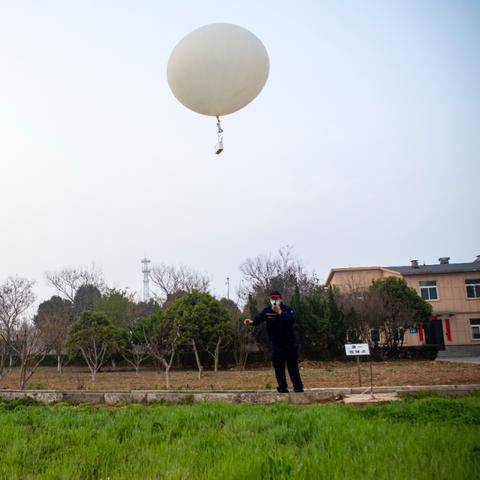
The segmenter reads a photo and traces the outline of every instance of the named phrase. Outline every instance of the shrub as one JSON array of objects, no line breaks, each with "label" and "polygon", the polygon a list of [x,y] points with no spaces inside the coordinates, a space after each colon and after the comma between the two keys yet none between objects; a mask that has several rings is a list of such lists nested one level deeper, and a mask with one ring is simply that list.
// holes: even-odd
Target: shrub
[{"label": "shrub", "polygon": [[422,360],[435,360],[438,353],[438,345],[418,345],[416,346],[390,347],[386,346],[374,347],[370,349],[371,354],[373,361],[395,360],[399,359]]}]

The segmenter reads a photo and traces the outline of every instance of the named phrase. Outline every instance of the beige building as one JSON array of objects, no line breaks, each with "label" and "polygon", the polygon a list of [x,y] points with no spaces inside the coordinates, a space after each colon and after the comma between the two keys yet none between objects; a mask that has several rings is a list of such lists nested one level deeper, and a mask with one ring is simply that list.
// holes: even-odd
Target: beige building
[{"label": "beige building", "polygon": [[405,336],[405,344],[413,345],[427,343],[436,343],[441,348],[451,353],[469,355],[480,355],[480,255],[472,263],[449,263],[449,257],[441,257],[438,264],[430,265],[419,265],[418,260],[412,260],[410,266],[332,268],[325,284],[338,286],[339,290],[344,292],[367,289],[374,280],[392,276],[404,278],[408,285],[416,290],[418,294],[432,305],[433,311],[433,316],[429,326],[424,328],[413,329]]}]

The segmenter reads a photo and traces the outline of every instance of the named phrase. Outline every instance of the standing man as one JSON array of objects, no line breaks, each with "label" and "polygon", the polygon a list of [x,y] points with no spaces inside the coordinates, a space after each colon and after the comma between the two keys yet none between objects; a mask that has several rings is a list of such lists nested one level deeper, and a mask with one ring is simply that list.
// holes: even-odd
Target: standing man
[{"label": "standing man", "polygon": [[298,364],[298,345],[295,340],[293,328],[294,319],[293,314],[293,310],[288,306],[282,303],[282,297],[280,291],[272,291],[269,297],[270,305],[257,315],[254,320],[248,319],[244,320],[245,325],[256,326],[266,321],[267,327],[267,331],[272,347],[272,361],[278,385],[277,391],[281,393],[288,393],[288,388],[285,371],[285,362],[295,392],[303,392],[303,384],[300,376]]}]

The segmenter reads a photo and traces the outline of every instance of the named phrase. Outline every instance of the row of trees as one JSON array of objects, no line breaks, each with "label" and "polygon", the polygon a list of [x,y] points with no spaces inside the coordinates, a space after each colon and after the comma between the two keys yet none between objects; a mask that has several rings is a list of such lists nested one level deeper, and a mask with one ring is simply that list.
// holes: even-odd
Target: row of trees
[{"label": "row of trees", "polygon": [[185,293],[166,303],[163,307],[153,302],[142,305],[143,315],[132,315],[126,322],[120,322],[116,311],[104,307],[125,299],[124,293],[114,292],[104,297],[94,311],[85,311],[70,327],[66,345],[71,356],[81,354],[91,371],[93,382],[97,372],[111,355],[118,354],[138,372],[142,364],[148,357],[152,358],[156,367],[164,369],[167,389],[169,385],[169,375],[176,353],[187,350],[193,351],[200,378],[204,369],[202,358],[204,352],[213,358],[214,372],[218,371],[220,352],[227,344],[232,344],[233,323],[239,319],[222,303],[207,293],[194,290],[190,293]]},{"label": "row of trees", "polygon": [[269,358],[269,343],[264,328],[251,329],[242,325],[245,318],[254,316],[264,307],[269,290],[276,289],[283,291],[285,302],[292,306],[295,313],[297,334],[304,358],[331,359],[342,357],[345,340],[379,342],[371,334],[372,329],[381,333],[382,342],[392,347],[402,343],[401,329],[427,321],[431,315],[431,307],[400,279],[391,277],[374,282],[368,290],[353,289],[345,294],[321,284],[315,274],[306,270],[291,247],[284,247],[276,254],[247,259],[240,267],[243,276],[238,303],[228,299],[216,299],[208,291],[210,281],[208,277],[184,266],[156,265],[152,279],[159,288],[158,295],[148,303],[136,302],[129,290],[108,289],[100,272],[84,269],[68,269],[46,275],[59,294],[41,303],[33,316],[29,314],[35,300],[32,281],[11,276],[0,287],[0,377],[15,364],[20,366],[20,385],[21,389],[47,354],[56,354],[58,372],[72,359],[81,357],[88,366],[94,382],[97,373],[106,363],[121,358],[138,372],[144,362],[148,359],[165,372],[166,386],[173,363],[188,352],[193,356],[200,376],[208,359],[214,370],[218,370],[222,353],[228,350],[229,357],[239,368],[245,368],[251,352],[260,352],[266,362]]}]

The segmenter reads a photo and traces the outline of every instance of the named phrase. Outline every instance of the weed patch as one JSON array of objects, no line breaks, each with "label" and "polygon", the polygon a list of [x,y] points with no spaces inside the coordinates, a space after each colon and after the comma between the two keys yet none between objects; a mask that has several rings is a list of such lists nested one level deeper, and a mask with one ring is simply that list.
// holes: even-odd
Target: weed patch
[{"label": "weed patch", "polygon": [[436,397],[417,400],[408,399],[401,402],[394,402],[386,404],[369,405],[357,411],[360,416],[368,419],[379,418],[386,419],[395,422],[422,423],[448,423],[456,425],[480,425],[480,405],[467,401],[462,402],[457,399]]}]

